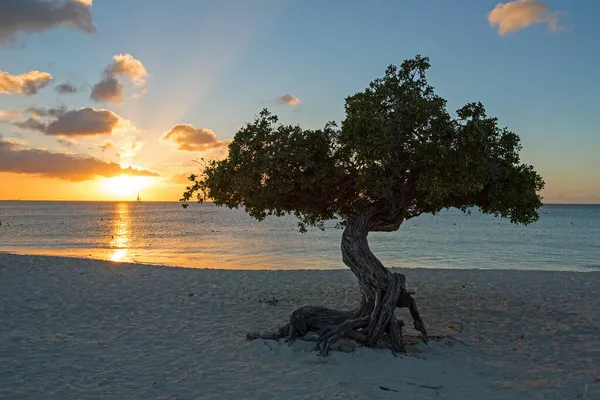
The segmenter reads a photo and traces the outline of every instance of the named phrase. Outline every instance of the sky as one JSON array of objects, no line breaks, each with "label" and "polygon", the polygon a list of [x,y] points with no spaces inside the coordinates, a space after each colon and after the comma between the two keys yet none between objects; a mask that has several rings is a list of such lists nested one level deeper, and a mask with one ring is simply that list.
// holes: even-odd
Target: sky
[{"label": "sky", "polygon": [[314,129],[323,127],[326,122],[344,120],[344,98],[364,89],[370,81],[383,75],[387,66],[421,54],[430,58],[429,82],[454,111],[470,101],[482,101],[490,115],[498,117],[499,123],[520,135],[523,144],[522,161],[534,165],[547,182],[543,195],[545,203],[600,203],[600,129],[598,66],[600,62],[600,2],[593,0],[519,0],[502,2],[482,0],[372,0],[368,1],[219,0],[0,0],[0,200],[135,200],[139,192],[143,200],[177,201],[186,187],[185,176],[198,171],[197,159],[226,157],[228,144],[238,129],[266,107],[279,116],[281,121]]}]

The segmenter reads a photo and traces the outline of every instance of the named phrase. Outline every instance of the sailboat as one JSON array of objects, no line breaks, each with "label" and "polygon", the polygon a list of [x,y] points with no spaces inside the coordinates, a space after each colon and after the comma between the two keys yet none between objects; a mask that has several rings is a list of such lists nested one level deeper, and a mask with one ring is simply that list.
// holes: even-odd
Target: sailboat
[{"label": "sailboat", "polygon": [[141,202],[141,198],[138,192],[137,198],[137,202]]}]

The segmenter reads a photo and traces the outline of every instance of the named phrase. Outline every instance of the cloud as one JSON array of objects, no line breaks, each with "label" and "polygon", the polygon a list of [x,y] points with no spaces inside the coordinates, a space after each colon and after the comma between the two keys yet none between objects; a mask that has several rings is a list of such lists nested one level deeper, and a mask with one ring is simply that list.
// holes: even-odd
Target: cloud
[{"label": "cloud", "polygon": [[129,79],[137,86],[143,86],[145,83],[148,76],[148,72],[142,62],[136,59],[130,54],[120,54],[113,56],[113,63],[106,68],[105,75],[110,76],[120,75]]},{"label": "cloud", "polygon": [[163,140],[172,142],[178,150],[195,152],[200,151],[204,151],[210,149],[224,147],[228,145],[231,141],[219,141],[213,130],[201,128],[196,128],[188,124],[180,124],[176,125],[163,135]]},{"label": "cloud", "polygon": [[32,71],[19,75],[12,75],[4,71],[0,71],[0,94],[19,95],[34,95],[41,89],[48,85],[53,78],[49,73],[37,71]]},{"label": "cloud", "polygon": [[[45,131],[47,125],[40,119],[47,117],[57,117],[62,113],[66,112],[66,108],[62,107],[52,108],[45,108],[33,106],[29,106],[16,110],[4,109],[0,109],[0,122],[8,122],[21,128],[32,130]],[[31,116],[24,120],[15,121],[20,117],[29,113]]]},{"label": "cloud", "polygon": [[117,154],[119,158],[130,158],[134,157],[140,153],[143,147],[143,142],[138,140],[135,137],[131,136],[121,140],[117,143],[114,143],[117,150]]},{"label": "cloud", "polygon": [[547,5],[538,0],[513,0],[515,1],[504,3],[498,3],[494,9],[487,15],[489,23],[498,30],[498,33],[502,36],[527,28],[535,24],[543,23],[547,23],[550,31],[555,32],[565,29],[558,25],[558,13],[549,13],[549,9]]},{"label": "cloud", "polygon": [[52,29],[56,27],[65,26],[81,30],[88,33],[96,33],[96,28],[93,22],[91,12],[92,0],[0,0],[0,44],[7,44],[15,41],[18,32],[39,32]]},{"label": "cloud", "polygon": [[119,138],[119,140],[107,140],[102,143],[98,146],[101,151],[105,152],[109,150],[114,149],[118,158],[122,160],[126,158],[132,158],[139,154],[143,147],[144,143],[133,136],[123,138]]},{"label": "cloud", "polygon": [[0,171],[5,172],[28,174],[46,177],[63,179],[73,181],[83,181],[100,177],[113,177],[122,175],[139,176],[160,176],[156,172],[132,167],[122,168],[120,164],[115,162],[108,162],[92,157],[81,156],[67,153],[56,153],[41,149],[25,149],[21,143],[0,139]]},{"label": "cloud", "polygon": [[62,145],[69,148],[76,147],[78,143],[76,140],[71,138],[62,136],[58,136],[57,138],[57,142]]},{"label": "cloud", "polygon": [[190,173],[182,173],[174,175],[170,178],[173,183],[182,184],[189,184],[192,182],[187,178],[192,174]]},{"label": "cloud", "polygon": [[146,82],[148,76],[148,72],[142,62],[136,59],[131,54],[118,54],[113,57],[113,62],[105,68],[102,80],[93,86],[90,98],[97,102],[105,102],[115,104],[119,104],[123,103],[125,87],[119,80],[118,77],[122,77],[126,78],[136,86],[142,88],[140,92],[133,95],[135,99],[142,97],[145,93],[146,88],[143,88]]},{"label": "cloud", "polygon": [[46,124],[45,124],[36,117],[35,116],[27,119],[28,120],[22,121],[14,122],[14,125],[20,128],[30,130],[35,130],[43,132],[45,132],[46,128],[47,128]]},{"label": "cloud", "polygon": [[34,106],[29,106],[24,109],[23,112],[32,114],[37,117],[57,117],[67,111],[66,107],[46,108]]},{"label": "cloud", "polygon": [[61,84],[60,84],[55,87],[55,91],[60,94],[70,94],[77,93],[78,91],[77,87],[75,85],[68,83],[63,83]]},{"label": "cloud", "polygon": [[18,110],[16,110],[0,109],[0,121],[7,121],[9,122],[13,120],[21,115],[21,112]]},{"label": "cloud", "polygon": [[287,105],[299,105],[301,104],[300,100],[296,97],[290,94],[287,94],[277,97],[276,101],[278,104]]},{"label": "cloud", "polygon": [[138,99],[145,97],[147,93],[147,88],[145,88],[140,91],[141,92],[135,93],[132,97],[132,98],[137,100]]},{"label": "cloud", "polygon": [[106,140],[108,141],[104,141],[99,147],[103,152],[116,147],[115,143],[111,140]]},{"label": "cloud", "polygon": [[103,109],[98,110],[91,107],[85,107],[73,110],[68,110],[61,108],[54,108],[46,109],[38,107],[29,107],[22,111],[33,115],[24,121],[11,122],[20,128],[39,131],[47,135],[69,137],[97,136],[106,135],[110,135],[119,128],[126,128],[135,129],[131,123],[111,111]]},{"label": "cloud", "polygon": [[90,98],[97,102],[104,102],[112,104],[123,104],[124,91],[125,87],[115,78],[105,78],[93,86]]},{"label": "cloud", "polygon": [[45,134],[50,135],[79,136],[87,136],[110,135],[118,125],[121,119],[118,115],[108,110],[99,110],[89,107],[85,107],[75,110],[67,111],[61,114],[47,126]]}]

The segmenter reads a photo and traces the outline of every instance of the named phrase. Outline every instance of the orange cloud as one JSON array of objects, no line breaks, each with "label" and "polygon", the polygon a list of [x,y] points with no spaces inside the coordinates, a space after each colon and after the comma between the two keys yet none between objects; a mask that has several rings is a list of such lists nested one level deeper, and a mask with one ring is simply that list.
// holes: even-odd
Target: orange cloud
[{"label": "orange cloud", "polygon": [[117,146],[115,144],[114,141],[108,140],[104,142],[98,147],[104,152]]},{"label": "orange cloud", "polygon": [[113,56],[113,63],[106,68],[105,75],[112,76],[118,75],[129,78],[136,86],[140,86],[144,85],[148,76],[148,72],[142,62],[136,59],[130,54],[120,54]]},{"label": "orange cloud", "polygon": [[[103,79],[92,87],[92,91],[90,96],[92,100],[99,102],[101,101],[114,104],[119,104],[123,103],[125,87],[118,79],[119,76],[129,79],[135,86],[142,87],[145,85],[148,73],[142,62],[136,59],[131,54],[118,54],[113,57],[113,62],[105,68]],[[132,97],[136,99],[142,97],[145,93],[145,88],[139,93],[136,94]]]},{"label": "orange cloud", "polygon": [[300,100],[296,97],[290,94],[286,94],[276,98],[278,104],[293,105],[300,105]]},{"label": "orange cloud", "polygon": [[163,140],[172,142],[178,150],[195,152],[200,151],[227,146],[231,141],[219,141],[215,133],[211,129],[196,128],[188,124],[179,124],[176,125],[163,135]]},{"label": "orange cloud", "polygon": [[132,167],[122,168],[120,164],[113,162],[108,162],[92,157],[88,157],[65,153],[56,153],[41,149],[25,149],[22,143],[20,143],[0,139],[0,171],[25,174],[76,181],[83,181],[99,177],[113,177],[122,175],[139,176],[160,176],[156,172]]},{"label": "orange cloud", "polygon": [[6,72],[0,71],[0,94],[19,95],[34,95],[41,89],[48,85],[53,78],[49,73],[37,71],[32,71],[19,75],[12,75]]},{"label": "orange cloud", "polygon": [[75,28],[90,33],[96,33],[96,28],[92,20],[91,12],[92,0],[64,0],[60,1],[52,0],[24,0],[12,1],[0,1],[0,44],[10,43],[14,41],[18,32],[39,32],[52,29],[59,26],[65,26]]},{"label": "orange cloud", "polygon": [[558,17],[557,13],[550,14],[548,6],[538,0],[513,0],[515,1],[504,3],[498,3],[494,9],[488,13],[488,20],[491,25],[497,29],[499,34],[502,36],[527,28],[535,24],[543,23],[547,23],[550,31],[554,32],[564,29],[558,25]]},{"label": "orange cloud", "polygon": [[177,174],[171,177],[171,181],[174,183],[179,184],[189,184],[192,182],[187,178],[192,174],[190,173],[179,173],[181,174]]},{"label": "orange cloud", "polygon": [[11,121],[20,116],[21,112],[18,110],[16,110],[0,109],[0,121]]}]

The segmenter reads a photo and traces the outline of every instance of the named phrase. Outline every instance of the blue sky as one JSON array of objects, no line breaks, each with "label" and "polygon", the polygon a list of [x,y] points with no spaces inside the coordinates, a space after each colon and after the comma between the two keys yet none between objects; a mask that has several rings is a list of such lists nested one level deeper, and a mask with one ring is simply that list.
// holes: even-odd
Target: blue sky
[{"label": "blue sky", "polygon": [[[600,114],[596,112],[600,80],[596,77],[600,58],[600,31],[595,20],[600,10],[600,3],[592,0],[536,2],[546,8],[541,21],[502,36],[487,18],[499,1],[456,0],[356,1],[223,1],[95,0],[90,10],[97,33],[57,26],[33,33],[23,29],[15,32],[11,42],[0,46],[0,70],[15,75],[35,70],[52,74],[52,84],[31,96],[0,94],[0,109],[13,110],[28,106],[108,109],[136,126],[135,140],[144,144],[128,161],[170,177],[191,170],[188,161],[205,154],[201,152],[178,151],[160,138],[175,125],[182,123],[213,131],[220,141],[231,139],[239,127],[266,106],[287,122],[318,128],[330,120],[342,121],[345,97],[363,89],[371,80],[382,75],[387,65],[421,54],[430,57],[432,65],[428,79],[453,110],[470,101],[483,101],[489,113],[521,136],[524,145],[523,160],[534,165],[547,181],[546,200],[550,202],[600,202]],[[122,104],[100,104],[90,100],[90,87],[98,82],[115,54],[130,54],[143,64],[148,73],[144,87],[148,94],[137,100],[127,97]],[[97,145],[108,138],[92,137],[77,138],[77,143],[66,149],[55,137],[25,130],[6,122],[0,125],[2,136],[23,142],[22,146],[74,153],[119,162],[118,155],[100,151]],[[51,87],[66,81],[85,88],[75,95],[58,95]],[[164,181],[161,199],[179,195],[181,184]],[[300,105],[276,104],[276,98],[288,93],[301,101]],[[0,173],[0,181],[14,182],[14,173]],[[83,182],[59,182],[63,189]],[[549,31],[551,17],[560,29]],[[18,0],[0,0],[7,5]]]}]

